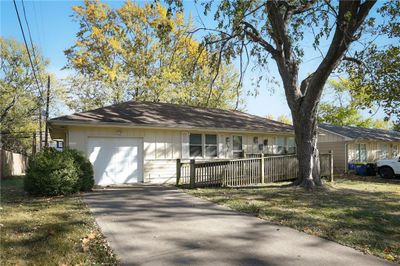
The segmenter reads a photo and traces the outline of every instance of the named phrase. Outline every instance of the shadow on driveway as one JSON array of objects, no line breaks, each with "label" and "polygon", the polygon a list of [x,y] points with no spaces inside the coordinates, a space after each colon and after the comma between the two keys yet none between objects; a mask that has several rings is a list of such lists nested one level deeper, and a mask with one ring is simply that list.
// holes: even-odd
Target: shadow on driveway
[{"label": "shadow on driveway", "polygon": [[88,204],[104,234],[122,263],[128,265],[278,265],[395,265],[388,262],[327,240],[305,234],[289,228],[272,224],[258,218],[239,213],[205,200],[194,197],[179,191],[172,187],[166,187],[154,185],[138,185],[130,187],[113,188],[96,191],[85,195],[85,200]]}]

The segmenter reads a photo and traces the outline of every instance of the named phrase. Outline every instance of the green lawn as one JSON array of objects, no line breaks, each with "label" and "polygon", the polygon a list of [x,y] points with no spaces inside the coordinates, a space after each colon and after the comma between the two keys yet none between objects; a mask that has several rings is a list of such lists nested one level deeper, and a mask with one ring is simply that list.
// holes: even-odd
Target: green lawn
[{"label": "green lawn", "polygon": [[97,265],[102,264],[117,265],[118,262],[96,225],[92,216],[79,195],[66,197],[36,198],[28,197],[23,190],[23,178],[18,178],[1,180],[1,207],[0,211],[1,217],[0,226],[1,230],[0,257],[1,265]]},{"label": "green lawn", "polygon": [[364,252],[373,254],[400,263],[400,179],[387,182],[377,178],[361,178],[352,180],[338,179],[333,184],[327,183],[324,188],[311,192],[285,184],[275,184],[260,188],[243,188],[239,189],[229,188],[205,189],[186,190],[185,192],[222,204],[239,211],[249,213],[274,223],[285,225],[307,233],[329,239],[342,244],[353,247]]}]

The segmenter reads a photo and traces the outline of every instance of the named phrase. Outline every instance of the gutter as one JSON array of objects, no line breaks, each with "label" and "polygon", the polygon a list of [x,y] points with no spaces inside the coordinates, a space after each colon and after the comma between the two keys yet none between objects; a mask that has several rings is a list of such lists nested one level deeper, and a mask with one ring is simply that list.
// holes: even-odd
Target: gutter
[{"label": "gutter", "polygon": [[166,130],[164,129],[173,130],[206,130],[213,131],[230,133],[231,132],[241,132],[258,134],[261,133],[269,133],[273,134],[280,133],[286,135],[290,135],[290,136],[294,135],[294,130],[290,131],[276,131],[254,130],[244,129],[230,128],[200,127],[189,126],[169,125],[164,126],[144,125],[140,125],[132,123],[105,122],[89,121],[81,122],[83,121],[75,121],[55,120],[51,120],[47,122],[51,127],[58,126],[71,126],[94,127],[105,127],[136,128],[153,129],[157,129]]}]

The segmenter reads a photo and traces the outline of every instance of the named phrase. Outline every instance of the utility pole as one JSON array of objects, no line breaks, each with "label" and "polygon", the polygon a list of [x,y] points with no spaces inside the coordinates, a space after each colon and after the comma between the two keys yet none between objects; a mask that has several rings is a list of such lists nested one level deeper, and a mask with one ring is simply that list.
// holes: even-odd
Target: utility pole
[{"label": "utility pole", "polygon": [[45,147],[48,147],[48,124],[49,110],[50,92],[50,74],[48,77],[47,87],[46,104],[45,121]]},{"label": "utility pole", "polygon": [[41,99],[39,99],[39,152],[42,148],[42,108]]},{"label": "utility pole", "polygon": [[36,144],[37,140],[36,137],[36,133],[34,132],[32,136],[32,155],[35,155],[36,153]]}]

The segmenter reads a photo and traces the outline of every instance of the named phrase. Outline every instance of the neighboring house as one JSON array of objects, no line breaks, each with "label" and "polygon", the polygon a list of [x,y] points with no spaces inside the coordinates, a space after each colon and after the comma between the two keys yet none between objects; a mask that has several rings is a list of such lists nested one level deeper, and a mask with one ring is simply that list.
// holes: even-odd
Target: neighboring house
[{"label": "neighboring house", "polygon": [[55,118],[49,121],[52,138],[57,139],[63,139],[66,147],[77,149],[85,153],[94,166],[96,184],[103,185],[140,182],[153,182],[157,183],[174,182],[176,174],[176,159],[213,160],[242,157],[247,153],[267,153],[272,154],[295,153],[293,126],[241,112],[162,103],[138,102],[131,101],[89,111]]},{"label": "neighboring house", "polygon": [[329,150],[333,151],[334,170],[337,172],[347,172],[348,168],[348,163],[353,162],[373,162],[379,159],[392,158],[400,154],[400,132],[380,129],[375,129],[346,126],[337,126],[326,124],[319,124],[318,148],[321,153],[328,152]]}]

